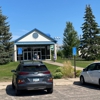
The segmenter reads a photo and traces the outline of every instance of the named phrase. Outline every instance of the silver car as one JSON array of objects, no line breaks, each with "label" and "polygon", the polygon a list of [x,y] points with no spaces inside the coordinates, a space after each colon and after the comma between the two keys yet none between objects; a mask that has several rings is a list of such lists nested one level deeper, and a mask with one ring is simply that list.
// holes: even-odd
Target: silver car
[{"label": "silver car", "polygon": [[13,72],[12,83],[12,88],[15,89],[15,94],[18,95],[22,92],[19,91],[24,90],[47,90],[48,93],[52,93],[53,91],[53,80],[52,76],[50,72],[47,68],[46,65],[42,64],[44,63],[40,61],[24,61],[22,62],[18,65],[16,70],[12,70],[11,72]]},{"label": "silver car", "polygon": [[83,70],[80,75],[80,80],[81,84],[88,83],[90,83],[100,85],[100,62],[95,62],[89,65],[84,69]]}]

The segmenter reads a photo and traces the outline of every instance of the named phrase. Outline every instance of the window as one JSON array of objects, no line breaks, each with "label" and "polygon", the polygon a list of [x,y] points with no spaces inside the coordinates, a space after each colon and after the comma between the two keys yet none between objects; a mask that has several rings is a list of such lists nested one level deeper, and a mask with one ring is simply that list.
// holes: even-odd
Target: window
[{"label": "window", "polygon": [[47,69],[45,65],[41,65],[39,66],[23,66],[22,71],[29,71],[34,72],[43,71],[47,71]]},{"label": "window", "polygon": [[100,70],[100,64],[99,62],[96,66],[96,70]]},{"label": "window", "polygon": [[96,68],[95,69],[96,64],[95,63],[90,65],[89,65],[87,69],[89,71],[95,70]]}]

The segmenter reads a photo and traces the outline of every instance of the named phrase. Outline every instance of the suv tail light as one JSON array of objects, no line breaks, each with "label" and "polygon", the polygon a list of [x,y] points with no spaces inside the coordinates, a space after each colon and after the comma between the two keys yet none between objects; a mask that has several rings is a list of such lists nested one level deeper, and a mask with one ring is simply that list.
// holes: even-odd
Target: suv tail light
[{"label": "suv tail light", "polygon": [[26,75],[30,73],[27,72],[20,72],[19,75]]},{"label": "suv tail light", "polygon": [[48,81],[49,82],[53,82],[53,78],[49,78]]},{"label": "suv tail light", "polygon": [[43,72],[43,74],[50,74],[50,71],[45,71],[47,72]]},{"label": "suv tail light", "polygon": [[23,80],[19,79],[18,82],[20,84],[22,84],[26,81],[24,80]]}]

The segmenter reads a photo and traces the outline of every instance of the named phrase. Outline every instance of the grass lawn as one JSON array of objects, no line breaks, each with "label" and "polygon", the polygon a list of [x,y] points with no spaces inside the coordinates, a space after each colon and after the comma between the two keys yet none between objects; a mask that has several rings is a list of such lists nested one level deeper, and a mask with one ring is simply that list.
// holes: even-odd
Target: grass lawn
[{"label": "grass lawn", "polygon": [[16,67],[18,64],[18,62],[11,62],[11,63],[4,65],[0,65],[0,81],[7,81],[11,80],[12,76],[12,72],[11,71],[12,69],[16,69]]},{"label": "grass lawn", "polygon": [[[0,81],[11,81],[13,73],[12,74],[11,70],[16,69],[16,68],[19,63],[20,62],[11,62],[8,64],[4,65],[0,65]],[[57,66],[45,63],[45,64],[51,72],[53,74],[57,67],[60,67],[58,66]]]},{"label": "grass lawn", "polygon": [[[13,72],[12,74],[11,70],[16,69],[16,68],[19,63],[20,62],[11,62],[8,64],[4,65],[0,65],[0,81],[11,81],[12,77],[12,76]],[[84,61],[80,60],[82,61],[77,60],[76,62],[76,66],[85,68],[87,65],[93,62],[95,61],[86,61],[82,60]],[[60,67],[58,66],[49,64],[45,63],[45,64],[51,72],[53,74],[54,74],[54,70],[55,71],[57,67]],[[67,59],[61,59],[59,56],[56,62],[64,63],[62,62],[67,61]],[[73,60],[69,60],[73,63],[71,64],[74,65],[74,61]]]},{"label": "grass lawn", "polygon": [[[79,60],[81,61],[77,60],[76,61],[76,66],[80,67],[85,68],[85,67],[93,62],[95,61],[91,61]],[[67,59],[63,59],[59,57],[58,57],[56,62],[57,62],[64,63],[62,62],[69,60]],[[74,60],[70,60],[72,64],[73,66],[74,64]]]}]

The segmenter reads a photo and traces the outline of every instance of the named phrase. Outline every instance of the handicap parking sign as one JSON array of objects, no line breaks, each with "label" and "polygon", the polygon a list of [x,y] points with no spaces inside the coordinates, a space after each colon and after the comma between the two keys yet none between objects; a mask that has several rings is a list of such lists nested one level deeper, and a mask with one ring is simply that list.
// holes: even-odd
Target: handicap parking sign
[{"label": "handicap parking sign", "polygon": [[73,54],[75,57],[76,53],[76,47],[73,47]]},{"label": "handicap parking sign", "polygon": [[18,55],[22,54],[22,48],[18,48]]}]

